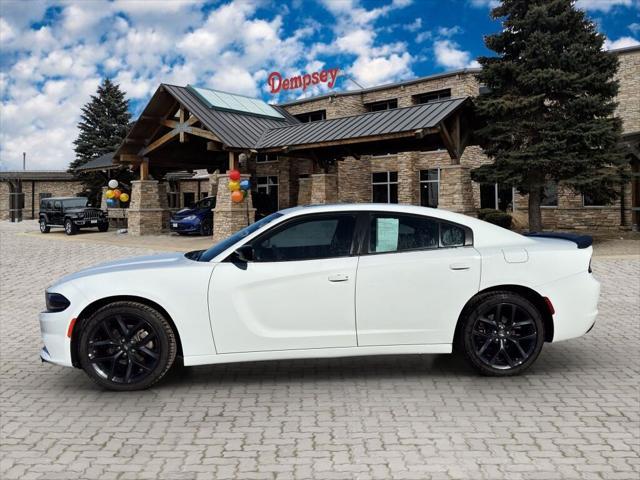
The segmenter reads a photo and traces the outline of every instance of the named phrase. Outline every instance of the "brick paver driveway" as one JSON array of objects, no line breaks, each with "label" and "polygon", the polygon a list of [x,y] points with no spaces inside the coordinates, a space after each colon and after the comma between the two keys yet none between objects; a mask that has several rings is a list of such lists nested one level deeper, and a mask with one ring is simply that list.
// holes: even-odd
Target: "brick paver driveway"
[{"label": "brick paver driveway", "polygon": [[457,357],[443,355],[267,362],[178,369],[151,391],[117,394],[99,390],[81,371],[40,363],[38,353],[41,346],[36,316],[43,307],[43,289],[55,278],[81,267],[114,258],[143,254],[146,250],[16,235],[17,231],[26,229],[1,222],[0,390],[1,440],[0,479],[109,479],[150,478],[174,479],[239,478],[246,479],[457,478],[486,479],[605,478],[639,478],[639,387],[640,259],[594,259],[594,272],[603,283],[601,314],[594,330],[584,338],[545,347],[536,365],[524,376],[504,380],[475,376]]}]

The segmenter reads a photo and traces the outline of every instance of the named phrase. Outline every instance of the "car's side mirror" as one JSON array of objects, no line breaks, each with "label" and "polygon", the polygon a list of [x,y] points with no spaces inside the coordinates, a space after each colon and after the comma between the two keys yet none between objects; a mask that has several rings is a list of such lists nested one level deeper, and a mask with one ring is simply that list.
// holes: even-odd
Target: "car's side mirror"
[{"label": "car's side mirror", "polygon": [[254,260],[254,248],[250,245],[244,245],[235,250],[235,253],[238,259],[242,262],[250,262]]}]

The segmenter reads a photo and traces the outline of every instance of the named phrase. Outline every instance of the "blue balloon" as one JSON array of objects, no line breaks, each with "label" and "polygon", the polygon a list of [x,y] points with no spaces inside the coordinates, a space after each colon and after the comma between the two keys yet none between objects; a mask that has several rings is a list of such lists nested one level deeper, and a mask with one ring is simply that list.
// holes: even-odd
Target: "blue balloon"
[{"label": "blue balloon", "polygon": [[240,187],[241,189],[246,191],[250,189],[250,181],[246,179],[240,182]]},{"label": "blue balloon", "polygon": [[115,199],[107,199],[107,201],[106,202],[108,207],[116,207],[117,205],[117,203]]}]

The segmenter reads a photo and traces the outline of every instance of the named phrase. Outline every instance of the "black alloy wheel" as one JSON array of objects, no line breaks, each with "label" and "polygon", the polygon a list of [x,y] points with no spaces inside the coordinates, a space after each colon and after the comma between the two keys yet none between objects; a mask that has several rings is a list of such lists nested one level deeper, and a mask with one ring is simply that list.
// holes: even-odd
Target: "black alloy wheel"
[{"label": "black alloy wheel", "polygon": [[203,236],[211,236],[212,234],[212,222],[209,220],[204,220],[201,222],[200,229],[200,234]]},{"label": "black alloy wheel", "polygon": [[66,234],[69,235],[73,235],[77,233],[77,227],[73,222],[71,219],[67,218],[64,222],[64,229]]},{"label": "black alloy wheel", "polygon": [[47,225],[46,220],[45,218],[41,218],[39,222],[39,226],[41,233],[49,233],[50,231],[50,227]]},{"label": "black alloy wheel", "polygon": [[79,341],[79,355],[82,367],[91,378],[103,387],[114,390],[135,390],[147,388],[161,379],[171,367],[176,357],[176,345],[175,334],[166,319],[157,311],[143,304],[122,301],[113,303],[102,308],[92,315],[82,329]]},{"label": "black alloy wheel", "polygon": [[506,376],[521,373],[533,363],[541,351],[544,341],[544,328],[541,314],[530,301],[512,292],[493,292],[480,298],[470,311],[463,326],[462,336],[463,349],[468,360],[483,374],[497,376]]}]

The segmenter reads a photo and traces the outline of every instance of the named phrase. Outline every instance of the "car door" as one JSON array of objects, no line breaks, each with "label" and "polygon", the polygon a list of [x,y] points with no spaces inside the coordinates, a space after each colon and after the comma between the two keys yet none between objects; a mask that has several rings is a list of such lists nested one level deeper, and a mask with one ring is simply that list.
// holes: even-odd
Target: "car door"
[{"label": "car door", "polygon": [[456,321],[465,303],[479,290],[481,257],[472,245],[472,232],[465,227],[420,215],[410,215],[387,212],[371,214],[361,257],[359,261],[356,294],[357,337],[359,346],[413,344],[451,344]]},{"label": "car door", "polygon": [[63,222],[63,210],[62,201],[58,200],[56,200],[53,204],[53,223],[61,225]]},{"label": "car door", "polygon": [[350,213],[331,214],[305,214],[279,224],[250,242],[253,249],[253,261],[239,262],[234,256],[216,266],[213,273],[209,293],[210,313],[217,353],[247,352],[356,346],[354,299],[358,259],[353,241],[357,215]]}]

